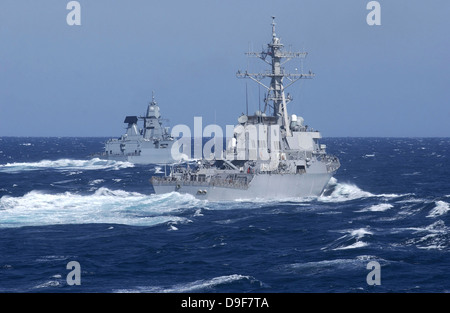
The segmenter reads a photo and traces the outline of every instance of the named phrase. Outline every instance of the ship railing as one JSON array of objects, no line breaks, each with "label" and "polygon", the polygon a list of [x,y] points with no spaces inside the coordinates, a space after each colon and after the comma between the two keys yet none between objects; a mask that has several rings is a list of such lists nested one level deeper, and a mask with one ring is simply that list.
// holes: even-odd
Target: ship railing
[{"label": "ship railing", "polygon": [[176,176],[172,176],[160,177],[154,176],[151,180],[152,183],[157,185],[174,184],[172,183],[182,182],[184,186],[205,186],[205,182],[206,183],[211,186],[224,187],[229,187],[245,189],[248,188],[249,181],[247,178],[243,179],[225,178],[215,178],[208,181],[210,182],[185,179],[179,179],[181,178]]},{"label": "ship railing", "polygon": [[177,177],[173,176],[163,176],[161,177],[157,176],[153,176],[151,180],[153,181],[151,182],[163,183],[167,183],[174,182],[178,180]]}]

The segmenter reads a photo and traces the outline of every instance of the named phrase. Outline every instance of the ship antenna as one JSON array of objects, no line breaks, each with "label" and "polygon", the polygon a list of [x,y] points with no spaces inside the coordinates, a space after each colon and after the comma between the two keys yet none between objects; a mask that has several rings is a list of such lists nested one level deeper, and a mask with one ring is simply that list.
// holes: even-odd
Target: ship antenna
[{"label": "ship antenna", "polygon": [[152,91],[152,100],[151,104],[156,104],[154,93],[154,91]]},{"label": "ship antenna", "polygon": [[276,37],[275,28],[276,23],[275,22],[275,16],[272,16],[272,35],[274,39]]},{"label": "ship antenna", "polygon": [[[236,76],[240,78],[249,78],[265,88],[267,91],[267,95],[265,99],[265,112],[268,106],[273,108],[273,116],[277,117],[279,125],[285,126],[286,131],[286,136],[289,137],[292,135],[289,127],[289,118],[287,110],[287,105],[293,98],[285,96],[285,90],[300,79],[306,79],[315,77],[312,72],[306,73],[289,73],[285,71],[283,65],[287,62],[295,58],[304,59],[308,53],[304,52],[283,51],[283,45],[276,35],[275,30],[275,16],[272,16],[272,42],[267,45],[267,49],[260,52],[251,52],[245,53],[249,56],[258,57],[272,68],[270,72],[256,73],[249,73],[248,70],[244,72],[238,71]],[[265,78],[270,78],[270,84],[266,85],[261,80]],[[282,80],[287,79],[287,84]],[[268,103],[272,101],[273,106]]]},{"label": "ship antenna", "polygon": [[248,117],[248,90],[247,81],[246,84],[246,114]]},{"label": "ship antenna", "polygon": [[258,83],[258,97],[259,109],[261,112],[261,92],[260,87],[261,87]]}]

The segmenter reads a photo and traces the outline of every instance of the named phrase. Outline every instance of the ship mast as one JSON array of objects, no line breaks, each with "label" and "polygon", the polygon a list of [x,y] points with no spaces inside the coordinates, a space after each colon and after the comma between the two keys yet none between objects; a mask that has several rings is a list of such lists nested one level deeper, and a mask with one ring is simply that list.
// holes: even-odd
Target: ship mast
[{"label": "ship mast", "polygon": [[[292,99],[291,95],[285,96],[285,89],[290,86],[298,80],[303,78],[312,78],[315,76],[311,71],[307,74],[303,73],[287,73],[282,66],[293,58],[306,58],[307,52],[299,52],[283,51],[283,45],[275,32],[275,17],[272,15],[272,41],[267,45],[267,49],[260,52],[249,52],[245,54],[251,57],[258,57],[271,66],[271,71],[263,73],[250,73],[247,71],[243,72],[239,71],[236,74],[238,78],[249,78],[256,82],[268,90],[265,101],[264,113],[271,100],[273,111],[273,116],[278,117],[278,123],[286,129],[286,136],[291,136],[291,132],[289,126],[289,119],[287,111],[287,105]],[[262,81],[265,77],[271,79],[269,86],[265,85]],[[283,82],[284,77],[289,80],[288,84],[284,87]]]},{"label": "ship mast", "polygon": [[140,118],[144,120],[144,131],[143,136],[145,139],[160,140],[163,133],[161,127],[162,124],[160,120],[161,116],[159,107],[155,99],[154,92],[152,90],[152,101],[148,104],[147,111],[145,116]]}]

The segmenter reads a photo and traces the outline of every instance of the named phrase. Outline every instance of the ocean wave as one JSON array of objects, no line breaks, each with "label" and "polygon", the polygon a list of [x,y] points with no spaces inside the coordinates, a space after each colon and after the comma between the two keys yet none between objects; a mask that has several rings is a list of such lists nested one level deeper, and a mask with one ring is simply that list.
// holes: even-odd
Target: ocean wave
[{"label": "ocean wave", "polygon": [[332,249],[334,250],[346,250],[351,249],[360,248],[368,246],[368,243],[362,241],[358,241],[354,243],[347,246],[343,246]]},{"label": "ocean wave", "polygon": [[420,235],[416,237],[410,239],[406,241],[406,245],[415,245],[418,249],[433,250],[441,250],[448,249],[450,245],[450,234],[449,229],[441,219],[425,227],[413,228],[406,228],[409,230],[414,230],[414,234]]},{"label": "ocean wave", "polygon": [[35,289],[45,289],[49,288],[51,289],[56,288],[60,288],[67,285],[65,277],[64,277],[60,274],[55,274],[43,282],[38,284],[33,287],[32,286],[32,291]]},{"label": "ocean wave", "polygon": [[416,227],[406,228],[412,230],[413,230],[417,233],[424,232],[438,233],[442,233],[444,234],[448,233],[449,229],[445,224],[446,223],[442,220],[437,220],[437,221],[425,227]]},{"label": "ocean wave", "polygon": [[[60,287],[64,285],[64,280],[60,279],[53,279],[37,285],[32,288],[34,289],[38,289],[49,288]],[[57,278],[61,278],[59,277],[54,277]]]},{"label": "ocean wave", "polygon": [[344,271],[348,270],[352,271],[358,268],[362,268],[365,269],[367,264],[371,261],[377,261],[381,263],[387,263],[387,261],[371,255],[362,255],[352,259],[353,258],[343,259],[336,259],[316,261],[301,263],[294,263],[286,265],[280,267],[281,270],[289,272],[293,271],[297,273],[301,273],[307,275],[328,274],[328,272],[340,271]]},{"label": "ocean wave", "polygon": [[320,197],[318,197],[318,201],[323,202],[342,202],[360,199],[373,197],[378,198],[385,198],[390,199],[402,197],[410,195],[415,195],[410,193],[406,194],[396,194],[394,193],[390,194],[386,193],[380,194],[374,194],[370,192],[365,191],[361,189],[356,185],[351,183],[343,183],[339,182],[336,178],[332,177],[329,182],[324,191]]},{"label": "ocean wave", "polygon": [[382,212],[390,209],[393,208],[393,205],[388,203],[381,203],[379,204],[373,205],[362,209],[354,212]]},{"label": "ocean wave", "polygon": [[364,237],[366,235],[373,235],[373,232],[372,232],[365,228],[361,228],[357,229],[348,231],[350,232],[350,236],[356,238],[356,239],[360,239]]},{"label": "ocean wave", "polygon": [[91,181],[90,180],[89,185],[93,186],[91,185],[94,185],[99,184],[103,182],[105,182],[105,180],[103,179],[96,179]]},{"label": "ocean wave", "polygon": [[322,249],[323,250],[344,250],[360,248],[368,246],[368,243],[361,240],[368,235],[373,235],[373,232],[366,228],[360,228],[356,229],[352,229],[340,231],[346,234],[337,239],[333,242]]},{"label": "ocean wave", "polygon": [[38,191],[32,191],[20,197],[4,196],[0,198],[0,227],[14,227],[65,224],[108,223],[142,226],[150,226],[165,223],[184,223],[189,222],[188,218],[176,216],[184,209],[196,208],[201,201],[192,196],[175,193],[160,195],[146,195],[135,192],[130,192],[122,190],[111,190],[107,188],[101,187],[92,194],[82,195],[69,192],[54,194],[50,194]]},{"label": "ocean wave", "polygon": [[336,178],[332,177],[329,182],[324,192],[318,199],[319,201],[324,202],[342,202],[357,199],[371,197],[375,196],[372,193],[361,190],[360,188],[353,184],[345,183],[338,183]]},{"label": "ocean wave", "polygon": [[46,169],[50,168],[60,170],[93,170],[110,169],[117,170],[132,167],[135,165],[129,162],[109,160],[105,160],[97,158],[92,159],[88,160],[60,159],[58,160],[42,160],[38,162],[17,162],[4,164],[0,164],[0,172],[4,172],[15,173],[23,171],[29,171]]},{"label": "ocean wave", "polygon": [[257,283],[262,286],[261,282],[250,276],[246,276],[237,274],[233,274],[231,275],[221,276],[210,279],[204,280],[199,280],[192,282],[174,285],[175,286],[165,287],[152,286],[142,287],[138,287],[131,289],[120,289],[115,292],[121,293],[125,293],[129,292],[133,293],[140,292],[145,293],[149,292],[154,293],[181,293],[196,292],[200,292],[219,286],[237,282],[242,281],[253,283]]},{"label": "ocean wave", "polygon": [[435,217],[443,215],[450,211],[450,208],[449,203],[442,201],[436,201],[435,204],[436,206],[431,210],[427,216],[428,217]]}]

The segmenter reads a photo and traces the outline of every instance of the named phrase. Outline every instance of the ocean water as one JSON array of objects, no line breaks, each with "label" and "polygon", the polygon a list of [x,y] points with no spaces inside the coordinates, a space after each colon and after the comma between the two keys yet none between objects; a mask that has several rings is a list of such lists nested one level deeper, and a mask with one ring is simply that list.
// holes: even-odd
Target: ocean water
[{"label": "ocean water", "polygon": [[[165,169],[154,165],[140,166],[125,162],[101,160],[90,155],[100,151],[106,138],[22,138],[0,137],[0,292],[108,292],[195,293],[394,292],[448,292],[450,286],[450,138],[324,138],[330,152],[340,158],[342,167],[332,179],[324,194],[317,198],[293,198],[268,201],[258,199],[217,202],[200,201],[190,196],[174,193],[155,196],[148,180],[153,174],[162,174]],[[66,265],[73,260],[79,263],[79,286],[67,283],[73,269]],[[375,275],[367,264],[374,261],[380,265]],[[377,278],[378,284],[369,284],[370,278]]]}]

